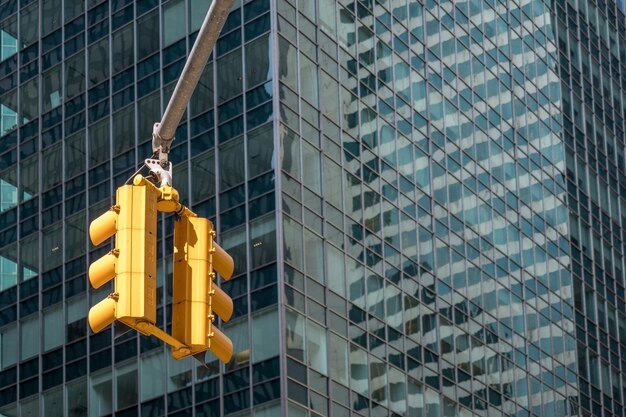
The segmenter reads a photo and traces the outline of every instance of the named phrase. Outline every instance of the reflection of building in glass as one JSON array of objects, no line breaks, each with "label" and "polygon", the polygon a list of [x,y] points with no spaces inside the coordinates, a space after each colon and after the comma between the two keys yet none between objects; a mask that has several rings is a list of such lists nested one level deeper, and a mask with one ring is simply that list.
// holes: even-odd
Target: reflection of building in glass
[{"label": "reflection of building in glass", "polygon": [[[160,342],[131,332],[116,338],[113,328],[92,335],[85,319],[89,306],[112,291],[111,285],[89,290],[85,271],[110,247],[94,249],[87,239],[89,222],[111,206],[114,189],[125,182],[151,150],[151,130],[166,105],[210,0],[118,1],[47,0],[39,2],[0,1],[0,382],[0,415],[93,416],[177,415],[228,416],[596,416],[622,415],[626,378],[621,369],[626,336],[624,288],[624,149],[626,34],[622,3],[518,1],[425,2],[404,0],[237,0],[173,143],[174,181],[186,205],[217,224],[219,243],[236,259],[235,276],[221,287],[235,299],[233,320],[218,325],[234,341],[235,357],[224,366],[207,353],[208,369],[190,360],[174,361]],[[158,324],[166,329],[171,324],[172,218],[162,216],[159,229]]]}]

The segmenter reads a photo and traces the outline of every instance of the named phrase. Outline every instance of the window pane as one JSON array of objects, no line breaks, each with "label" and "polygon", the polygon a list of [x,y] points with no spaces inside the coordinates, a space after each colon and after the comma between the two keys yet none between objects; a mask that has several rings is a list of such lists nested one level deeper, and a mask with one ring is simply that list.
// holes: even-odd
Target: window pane
[{"label": "window pane", "polygon": [[101,163],[109,160],[110,150],[110,131],[108,118],[92,126],[89,130],[89,144],[90,168]]},{"label": "window pane", "polygon": [[77,296],[68,301],[67,306],[67,341],[69,342],[86,335],[86,324],[87,302],[85,296]]},{"label": "window pane", "polygon": [[17,39],[18,35],[17,30],[17,15],[16,15],[0,23],[0,62],[13,55],[17,52]]},{"label": "window pane", "polygon": [[124,69],[133,64],[134,60],[133,29],[133,25],[131,24],[113,34],[112,39],[112,54],[113,72],[114,74]]},{"label": "window pane", "polygon": [[245,181],[245,166],[241,162],[241,158],[244,154],[243,137],[240,137],[219,147],[219,160],[220,182],[220,190],[226,190]]},{"label": "window pane", "polygon": [[253,353],[252,351],[253,357],[252,356],[253,363],[256,363],[274,356],[278,355],[278,317],[277,310],[273,310],[271,311],[253,316],[252,321]]},{"label": "window pane", "polygon": [[246,271],[247,253],[247,247],[248,243],[245,225],[228,231],[222,234],[221,235],[221,242],[218,242],[226,252],[232,256],[234,261],[234,275],[240,274]]},{"label": "window pane", "polygon": [[42,235],[43,237],[43,272],[53,269],[62,264],[62,251],[63,244],[62,225],[58,224],[44,230]]},{"label": "window pane", "polygon": [[39,248],[38,244],[39,240],[37,235],[32,235],[27,238],[22,240],[19,246],[20,247],[22,280],[27,280],[37,276],[39,269]]},{"label": "window pane", "polygon": [[60,0],[46,0],[42,2],[42,35],[45,35],[55,30],[60,27],[61,23],[62,4]]},{"label": "window pane", "polygon": [[135,145],[135,136],[133,133],[135,130],[135,114],[133,106],[129,106],[114,114],[112,128],[113,151],[115,155],[118,155],[129,149],[133,148]]},{"label": "window pane", "polygon": [[273,168],[275,162],[274,159],[274,150],[273,143],[272,126],[269,125],[252,131],[248,135],[248,169],[249,178],[252,178]]},{"label": "window pane", "polygon": [[0,369],[4,369],[17,363],[17,328],[15,324],[10,326],[6,327],[0,331]]},{"label": "window pane", "polygon": [[0,137],[16,129],[18,122],[17,89],[15,89],[7,93],[2,97],[0,97]]},{"label": "window pane", "polygon": [[217,77],[218,99],[218,103],[221,103],[241,93],[243,89],[242,58],[242,50],[240,48],[218,59],[217,66]]},{"label": "window pane", "polygon": [[372,355],[370,355],[370,386],[372,399],[383,405],[387,406],[387,365],[383,361]]},{"label": "window pane", "polygon": [[88,61],[90,86],[97,84],[109,77],[109,39],[108,36],[90,47],[89,50]]},{"label": "window pane", "polygon": [[318,91],[319,91],[317,75],[317,67],[314,62],[307,58],[304,54],[300,53],[300,70],[301,96],[312,104],[317,107],[318,103]]},{"label": "window pane", "polygon": [[347,386],[348,384],[348,345],[347,341],[331,332],[330,335],[330,365],[331,377]]},{"label": "window pane", "polygon": [[264,36],[246,45],[245,49],[246,53],[246,88],[249,89],[271,78],[271,61],[272,63],[271,52],[269,46],[269,36]]},{"label": "window pane", "polygon": [[14,244],[0,249],[0,291],[11,287],[17,284],[17,246]]},{"label": "window pane", "polygon": [[213,150],[195,158],[191,162],[192,176],[191,174],[192,188],[192,200],[194,203],[215,195],[215,163]]},{"label": "window pane", "polygon": [[350,355],[351,388],[362,395],[368,396],[368,372],[367,353],[362,349],[351,344]]},{"label": "window pane", "polygon": [[304,325],[305,327],[305,320],[303,316],[291,310],[286,310],[286,340],[287,354],[302,361],[305,361],[305,346],[304,342],[305,332]]},{"label": "window pane", "polygon": [[61,144],[57,144],[43,151],[43,167],[45,174],[43,181],[43,191],[48,190],[62,181],[62,148]]},{"label": "window pane", "polygon": [[158,10],[154,10],[154,11],[143,17],[137,21],[137,60],[139,61],[155,52],[159,47],[159,37],[155,35],[155,28],[159,27],[159,19]]},{"label": "window pane", "polygon": [[64,340],[64,327],[58,324],[63,322],[62,315],[63,311],[60,305],[44,310],[43,315],[43,350],[46,351],[50,350],[62,345]]},{"label": "window pane", "polygon": [[39,113],[39,109],[38,105],[39,99],[39,95],[37,78],[36,78],[21,86],[21,105],[22,123],[25,124],[32,120],[37,118]]},{"label": "window pane", "polygon": [[86,144],[84,131],[82,131],[65,140],[65,147],[66,177],[70,178],[79,173],[85,171]]},{"label": "window pane", "polygon": [[60,65],[42,75],[43,80],[42,85],[42,96],[43,106],[42,110],[44,113],[59,106],[61,103],[62,94],[61,77],[61,67]]},{"label": "window pane", "polygon": [[324,263],[323,248],[323,243],[321,238],[307,229],[305,229],[304,239],[305,237],[305,246],[304,250],[306,265],[306,273],[322,283],[324,282],[324,272],[323,267]]},{"label": "window pane", "polygon": [[167,3],[163,9],[163,45],[167,46],[184,37],[186,33],[185,8],[185,2],[181,0],[175,0]]},{"label": "window pane", "polygon": [[39,18],[39,2],[36,2],[21,10],[21,14],[20,27],[21,37],[20,39],[22,46],[26,46],[36,41],[38,37],[39,21],[38,16]]},{"label": "window pane", "polygon": [[252,263],[251,268],[255,268],[276,260],[276,227],[274,215],[272,214],[250,223],[250,235],[251,259]]},{"label": "window pane", "polygon": [[321,193],[321,169],[320,152],[305,141],[302,141],[303,180],[303,183],[308,187],[319,194]]},{"label": "window pane", "polygon": [[68,417],[86,417],[88,409],[87,406],[87,388],[88,386],[86,378],[81,378],[67,385],[67,402],[72,405],[68,407]]},{"label": "window pane", "polygon": [[[213,63],[209,62],[206,66],[201,76],[190,100],[190,107],[191,117],[195,116],[213,107],[214,105]],[[207,117],[213,117],[211,115]]]},{"label": "window pane", "polygon": [[138,391],[138,387],[137,366],[135,362],[132,362],[116,369],[117,395],[117,400],[116,409],[119,410],[137,403]]},{"label": "window pane", "polygon": [[44,415],[47,417],[63,417],[64,406],[63,401],[63,394],[62,387],[58,387],[43,394],[43,411],[42,415]]},{"label": "window pane", "polygon": [[233,344],[233,357],[230,362],[226,365],[226,369],[229,370],[248,364],[250,359],[250,347],[248,323],[247,318],[232,324],[224,325],[223,328],[224,333],[230,338]]},{"label": "window pane", "polygon": [[308,365],[313,369],[327,376],[327,356],[326,335],[326,331],[325,329],[309,320],[307,320],[307,341]]},{"label": "window pane", "polygon": [[90,415],[95,416],[102,416],[110,414],[113,410],[112,403],[113,399],[112,384],[112,377],[110,368],[93,375],[91,379]]},{"label": "window pane", "polygon": [[64,83],[66,91],[66,97],[69,98],[73,97],[85,90],[85,55],[83,51],[74,55],[66,61],[65,76]]},{"label": "window pane", "polygon": [[22,361],[38,354],[39,350],[39,321],[37,317],[30,319],[22,322],[20,328],[20,358]]},{"label": "window pane", "polygon": [[141,356],[141,402],[161,395],[164,393],[164,382],[162,376],[162,372],[165,366],[164,356],[163,352],[157,352],[152,354]]}]

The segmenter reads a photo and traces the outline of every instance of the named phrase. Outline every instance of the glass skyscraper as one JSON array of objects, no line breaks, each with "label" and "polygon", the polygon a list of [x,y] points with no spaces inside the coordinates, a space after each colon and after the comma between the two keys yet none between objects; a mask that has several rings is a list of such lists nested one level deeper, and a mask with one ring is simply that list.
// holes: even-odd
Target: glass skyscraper
[{"label": "glass skyscraper", "polygon": [[[626,416],[626,176],[626,8],[623,0],[515,0],[425,1],[403,0],[237,0],[173,141],[174,184],[186,206],[217,224],[219,242],[235,259],[235,276],[220,286],[235,300],[233,319],[217,325],[234,343],[234,359],[224,365],[208,352],[206,368],[191,358],[175,362],[161,341],[131,332],[118,336],[112,327],[93,335],[86,321],[88,308],[107,296],[113,286],[91,290],[86,274],[90,264],[112,248],[93,247],[87,238],[89,222],[111,207],[115,192],[151,154],[152,124],[160,120],[211,0],[0,0],[0,416],[336,416],[516,416]],[[173,216],[159,216],[158,326],[171,330]]]}]

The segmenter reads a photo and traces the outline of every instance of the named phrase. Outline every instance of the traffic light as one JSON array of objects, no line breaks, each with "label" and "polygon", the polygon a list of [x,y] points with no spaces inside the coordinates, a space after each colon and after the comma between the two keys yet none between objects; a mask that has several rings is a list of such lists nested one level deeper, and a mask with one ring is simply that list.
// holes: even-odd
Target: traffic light
[{"label": "traffic light", "polygon": [[154,325],[156,318],[156,234],[158,189],[150,185],[124,185],[116,190],[116,205],[92,222],[89,231],[92,243],[97,246],[115,234],[115,245],[114,249],[91,265],[89,269],[89,279],[93,287],[98,288],[115,278],[114,292],[90,309],[88,319],[91,328],[96,333],[118,320],[131,327],[143,332],[139,327],[147,323]]},{"label": "traffic light", "polygon": [[184,352],[173,349],[172,356],[177,359],[203,352],[209,348],[221,361],[228,362],[232,356],[233,350],[232,342],[213,325],[216,314],[225,321],[229,320],[233,311],[233,301],[215,283],[215,271],[227,280],[232,276],[234,265],[232,258],[218,245],[214,242],[215,233],[212,224],[208,219],[196,217],[182,217],[175,222],[174,233],[173,303],[172,318],[172,336],[188,347]]}]

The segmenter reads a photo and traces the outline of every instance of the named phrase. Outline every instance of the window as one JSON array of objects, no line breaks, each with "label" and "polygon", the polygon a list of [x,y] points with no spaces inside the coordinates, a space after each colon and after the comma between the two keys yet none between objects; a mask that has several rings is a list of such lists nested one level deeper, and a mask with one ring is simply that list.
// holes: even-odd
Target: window
[{"label": "window", "polygon": [[191,168],[192,172],[191,179],[191,193],[193,203],[198,202],[215,195],[215,165],[214,152],[210,151],[195,158],[191,161]]},{"label": "window", "polygon": [[250,347],[248,321],[247,318],[244,319],[234,323],[229,323],[223,326],[223,331],[231,340],[233,344],[233,356],[230,362],[225,366],[228,371],[248,364],[250,359]]},{"label": "window", "polygon": [[43,272],[53,269],[62,264],[63,242],[62,224],[58,223],[57,224],[44,230],[42,235],[43,245],[43,254],[42,258],[43,262]]},{"label": "window", "polygon": [[160,351],[150,354],[141,356],[141,402],[164,394],[164,382],[162,376],[162,372],[165,367],[164,353]]},{"label": "window", "polygon": [[20,93],[21,91],[21,105],[22,123],[25,124],[39,116],[39,109],[38,104],[39,100],[38,79],[34,78],[21,86]]},{"label": "window", "polygon": [[169,393],[173,392],[177,390],[191,385],[192,377],[192,369],[190,361],[173,359],[170,355],[167,355],[166,359],[168,367],[168,371],[167,388]]},{"label": "window", "polygon": [[172,0],[164,5],[163,10],[163,26],[162,24],[163,32],[162,34],[163,38],[163,46],[165,47],[185,37],[186,32],[185,3],[183,0]]},{"label": "window", "polygon": [[159,28],[159,19],[158,10],[154,10],[154,11],[143,17],[137,20],[137,61],[140,61],[152,54],[154,52],[158,50],[159,46],[159,37],[155,35],[155,28]]},{"label": "window", "polygon": [[250,223],[250,235],[251,257],[251,267],[253,269],[266,264],[276,259],[276,229],[275,218],[273,214],[269,215],[254,221]]},{"label": "window", "polygon": [[254,130],[248,134],[248,175],[250,179],[273,168],[275,164],[275,157],[272,131],[272,126],[268,125]]},{"label": "window", "polygon": [[269,36],[264,36],[246,45],[245,49],[246,55],[246,88],[249,89],[271,78],[271,61],[272,63],[271,51],[269,45]]},{"label": "window", "polygon": [[220,57],[217,63],[217,71],[218,105],[241,93],[243,89],[242,56],[242,50],[240,48],[224,56]]},{"label": "window", "polygon": [[99,83],[109,77],[109,38],[107,37],[89,47],[88,62],[90,87]]},{"label": "window", "polygon": [[18,43],[16,36],[17,36],[17,15],[14,16],[0,23],[0,62],[8,58],[17,53],[17,49]]},{"label": "window", "polygon": [[16,245],[11,245],[0,249],[0,291],[11,287],[17,284],[17,249]]},{"label": "window", "polygon": [[351,388],[361,395],[368,396],[368,369],[367,354],[363,349],[351,344],[349,360],[350,358]]},{"label": "window", "polygon": [[67,393],[68,417],[87,417],[88,413],[87,400],[87,392],[88,386],[86,378],[81,378],[74,381],[66,386]]},{"label": "window", "polygon": [[66,167],[65,165],[66,178],[71,178],[79,173],[84,172],[86,159],[86,147],[84,130],[65,140],[65,159]]},{"label": "window", "polygon": [[277,309],[270,311],[257,314],[252,317],[252,333],[253,341],[252,362],[256,363],[272,357],[278,355],[279,351],[278,348],[279,330]]},{"label": "window", "polygon": [[23,360],[31,358],[39,353],[39,321],[37,316],[21,322],[20,331],[20,359]]},{"label": "window", "polygon": [[124,365],[116,367],[116,380],[117,392],[116,399],[117,397],[116,409],[120,410],[137,403],[138,395],[138,386],[137,365],[135,361],[132,361]]},{"label": "window", "polygon": [[62,386],[43,393],[43,411],[42,415],[53,417],[63,417],[65,407],[64,407]]},{"label": "window", "polygon": [[110,368],[91,375],[90,393],[91,391],[90,400],[90,415],[94,415],[101,416],[110,414],[113,410],[112,403],[113,398],[112,385],[112,377]]},{"label": "window", "polygon": [[24,281],[36,277],[39,270],[39,260],[40,260],[38,244],[38,235],[34,234],[20,241],[21,264],[22,280]]},{"label": "window", "polygon": [[326,334],[326,330],[322,327],[307,319],[307,341],[308,365],[313,369],[322,374],[327,375],[327,355]]},{"label": "window", "polygon": [[131,24],[120,30],[113,33],[112,38],[112,56],[113,74],[116,74],[134,63],[133,25]]},{"label": "window", "polygon": [[64,321],[62,320],[63,310],[61,304],[43,311],[43,352],[48,351],[62,345],[64,340],[64,333],[63,326],[58,325]]},{"label": "window", "polygon": [[305,321],[304,317],[294,311],[288,309],[286,312],[286,318],[285,337],[287,350],[287,354],[302,361],[305,360]]},{"label": "window", "polygon": [[245,165],[240,163],[244,150],[243,137],[239,137],[219,147],[219,154],[220,188],[222,191],[244,182],[245,178]]},{"label": "window", "polygon": [[0,369],[5,369],[17,363],[17,350],[18,344],[16,343],[17,339],[17,327],[14,323],[13,325],[0,329]]},{"label": "window", "polygon": [[86,336],[86,325],[87,301],[85,296],[79,296],[73,298],[67,302],[67,341],[68,343],[79,338]]},{"label": "window", "polygon": [[22,46],[26,46],[36,41],[38,37],[39,21],[39,2],[35,2],[21,10],[20,31],[21,35],[20,39]]},{"label": "window", "polygon": [[42,2],[42,35],[45,35],[55,30],[60,27],[62,18],[61,16],[62,12],[62,7],[61,0],[47,0]]}]

